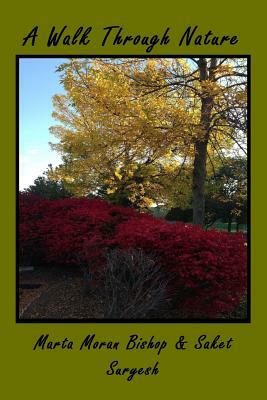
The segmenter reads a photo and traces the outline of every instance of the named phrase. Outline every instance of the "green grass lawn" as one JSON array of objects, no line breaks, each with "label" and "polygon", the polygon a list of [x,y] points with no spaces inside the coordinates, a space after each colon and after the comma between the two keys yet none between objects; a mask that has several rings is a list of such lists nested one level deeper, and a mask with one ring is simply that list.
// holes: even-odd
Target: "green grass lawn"
[{"label": "green grass lawn", "polygon": [[[208,229],[215,228],[222,231],[227,231],[228,229],[228,224],[220,221],[217,221]],[[240,224],[239,227],[239,231],[246,232],[247,232],[247,225],[245,224]],[[233,221],[231,228],[231,232],[236,232],[236,228],[237,224],[234,222]]]}]

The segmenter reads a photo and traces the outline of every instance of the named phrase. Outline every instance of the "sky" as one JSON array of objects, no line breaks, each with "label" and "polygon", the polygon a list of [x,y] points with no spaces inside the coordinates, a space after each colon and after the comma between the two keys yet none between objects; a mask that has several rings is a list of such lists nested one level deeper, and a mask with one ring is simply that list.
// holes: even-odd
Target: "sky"
[{"label": "sky", "polygon": [[55,72],[57,66],[67,60],[60,58],[24,58],[20,59],[19,76],[19,167],[20,171],[19,178],[19,188],[22,190],[32,184],[37,177],[42,175],[50,162],[54,167],[60,163],[60,156],[50,148],[48,142],[56,142],[56,138],[49,133],[49,127],[57,123],[51,116],[53,110],[52,103],[52,95],[65,93],[59,82],[60,74]]}]

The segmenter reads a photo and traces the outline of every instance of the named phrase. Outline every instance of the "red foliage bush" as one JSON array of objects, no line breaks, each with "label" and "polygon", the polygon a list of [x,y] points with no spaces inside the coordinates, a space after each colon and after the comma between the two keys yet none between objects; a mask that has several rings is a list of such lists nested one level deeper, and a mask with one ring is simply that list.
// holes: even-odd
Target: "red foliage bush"
[{"label": "red foliage bush", "polygon": [[202,313],[215,317],[219,310],[223,312],[231,311],[238,302],[245,291],[247,275],[246,260],[246,249],[242,233],[234,234],[212,230],[207,232],[198,227],[181,223],[168,224],[163,221],[140,217],[129,221],[120,225],[115,239],[120,247],[127,248],[142,248],[146,253],[154,253],[172,276],[171,287],[177,293],[184,308],[197,314]]},{"label": "red foliage bush", "polygon": [[21,263],[26,262],[30,259],[32,263],[43,264],[72,265],[80,265],[81,262],[88,262],[89,260],[83,258],[83,252],[88,253],[87,249],[90,250],[91,257],[91,261],[97,261],[92,259],[94,254],[99,255],[99,251],[109,245],[111,239],[115,234],[115,230],[118,225],[136,214],[132,209],[126,209],[112,205],[102,200],[75,199],[51,200],[47,200],[28,194],[20,194],[19,203],[19,236],[20,258]]},{"label": "red foliage bush", "polygon": [[21,262],[30,262],[34,264],[78,265],[91,265],[95,271],[103,265],[104,259],[104,252],[105,248],[141,249],[146,253],[155,255],[166,271],[171,277],[169,289],[172,293],[176,293],[177,300],[184,309],[210,316],[215,316],[222,312],[227,312],[232,310],[246,290],[246,249],[242,233],[232,234],[213,230],[205,231],[199,227],[180,223],[170,224],[163,220],[157,219],[147,214],[140,214],[131,209],[113,205],[101,200],[75,199],[53,200],[45,200],[26,194],[21,194],[19,200],[19,245]]}]

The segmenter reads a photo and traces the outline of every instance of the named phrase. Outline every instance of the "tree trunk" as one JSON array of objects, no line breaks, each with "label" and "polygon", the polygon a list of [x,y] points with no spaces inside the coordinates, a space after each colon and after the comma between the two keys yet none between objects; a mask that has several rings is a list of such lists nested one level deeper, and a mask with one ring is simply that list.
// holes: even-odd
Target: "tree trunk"
[{"label": "tree trunk", "polygon": [[228,223],[228,232],[231,232],[232,222],[232,216],[229,216]]},{"label": "tree trunk", "polygon": [[207,141],[197,141],[195,144],[195,154],[193,170],[193,201],[192,205],[193,209],[193,224],[198,225],[203,225],[205,216],[205,196],[204,192],[206,175],[206,168],[207,146]]},{"label": "tree trunk", "polygon": [[[212,118],[211,114],[213,106],[213,98],[206,87],[203,84],[201,96],[201,111],[200,126],[202,130],[202,135],[195,143],[195,154],[193,170],[192,204],[193,210],[193,224],[203,226],[205,217],[205,190],[206,170],[207,148],[210,132],[211,118]],[[200,58],[198,62],[201,82],[209,81],[213,81],[214,77],[214,70],[216,67],[216,58],[211,58],[210,68],[207,67],[207,58]]]}]

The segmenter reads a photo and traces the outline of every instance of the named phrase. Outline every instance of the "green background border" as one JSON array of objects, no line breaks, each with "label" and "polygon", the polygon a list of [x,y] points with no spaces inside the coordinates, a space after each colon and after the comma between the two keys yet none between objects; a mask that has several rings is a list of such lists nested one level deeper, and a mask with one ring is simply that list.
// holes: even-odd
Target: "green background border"
[{"label": "green background border", "polygon": [[[217,3],[211,1],[179,3],[175,1],[157,2],[137,1],[133,4],[120,1],[113,3],[90,3],[84,0],[76,3],[63,3],[47,1],[41,4],[28,1],[26,5],[12,3],[4,13],[1,24],[2,61],[1,66],[1,107],[4,122],[1,134],[1,180],[2,184],[1,209],[1,239],[2,257],[0,301],[1,329],[0,333],[2,374],[6,396],[33,399],[62,398],[66,399],[97,396],[101,398],[159,398],[163,396],[183,398],[216,399],[243,397],[252,398],[262,385],[260,361],[266,348],[264,337],[265,307],[264,232],[264,198],[262,190],[265,182],[265,155],[266,143],[264,117],[265,113],[265,44],[263,39],[264,11],[260,9],[260,1],[255,1],[249,6],[241,2],[226,1]],[[15,54],[87,54],[121,54],[144,54],[144,48],[128,46],[120,48],[96,46],[102,36],[102,27],[115,24],[124,26],[129,32],[144,34],[162,33],[169,25],[171,40],[169,45],[155,48],[152,54],[252,54],[252,135],[251,146],[252,186],[251,207],[252,255],[251,259],[252,279],[252,322],[248,324],[184,324],[180,323],[166,324],[16,324],[15,319]],[[169,346],[158,357],[152,350],[146,351],[120,351],[69,351],[65,350],[43,351],[32,351],[33,344],[42,333],[48,333],[56,340],[67,338],[79,342],[88,334],[95,333],[100,340],[120,340],[122,346],[127,341],[128,335],[136,333],[144,338],[156,337],[167,340]],[[60,26],[67,25],[72,28],[91,25],[95,28],[91,46],[82,48],[78,46],[47,48],[45,40],[52,25]],[[198,25],[201,32],[205,33],[210,29],[218,34],[239,35],[238,45],[178,47],[178,38],[188,25]],[[139,367],[153,365],[158,359],[160,372],[157,376],[137,376],[131,383],[121,376],[107,376],[105,372],[110,362],[117,359],[122,366]],[[224,340],[233,337],[234,343],[230,350],[193,351],[192,344],[200,334],[207,334],[211,339],[219,333]],[[22,39],[35,25],[39,25],[40,38],[34,46],[21,47]],[[173,346],[181,334],[191,343],[191,349],[184,351],[176,351]]]}]

